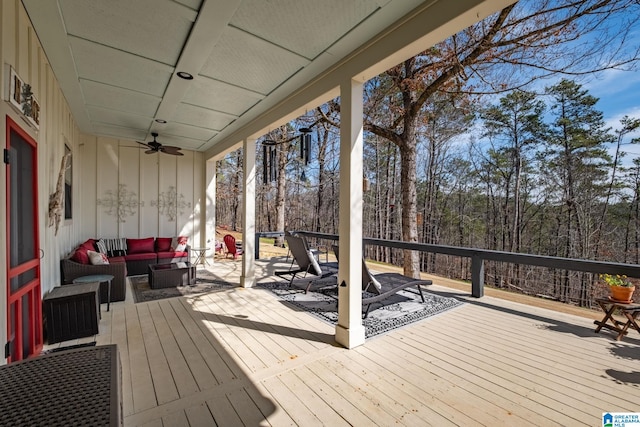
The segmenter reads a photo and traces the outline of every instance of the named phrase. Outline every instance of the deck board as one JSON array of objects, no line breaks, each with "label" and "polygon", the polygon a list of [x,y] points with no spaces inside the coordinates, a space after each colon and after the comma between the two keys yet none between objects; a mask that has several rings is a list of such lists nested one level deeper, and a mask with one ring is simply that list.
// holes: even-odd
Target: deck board
[{"label": "deck board", "polygon": [[180,341],[184,341],[179,329],[179,335],[174,334],[176,326],[172,328],[171,324],[175,323],[175,319],[171,319],[172,310],[170,300],[159,300],[149,304],[150,312],[162,343],[162,350],[169,364],[169,368],[180,397],[189,396],[199,391],[197,383],[189,367],[185,355],[193,348],[189,347],[184,349],[180,347]]},{"label": "deck board", "polygon": [[[609,387],[608,381],[599,376],[588,373],[580,362],[579,358],[574,357],[567,361],[560,358],[553,361],[545,359],[544,352],[536,359],[537,346],[519,347],[514,346],[508,347],[504,344],[496,342],[495,346],[505,345],[499,350],[503,350],[505,355],[510,350],[510,356],[496,354],[494,350],[476,347],[474,351],[474,360],[468,359],[462,362],[472,368],[483,368],[494,381],[500,380],[513,381],[515,385],[526,379],[536,385],[549,388],[555,393],[563,393],[567,397],[562,399],[567,403],[575,400],[573,396],[577,396],[576,405],[586,404],[583,409],[590,407],[594,399],[599,399],[602,403],[620,404],[620,398],[615,396],[603,396],[599,390]],[[449,349],[446,353],[451,354],[450,346],[457,344],[449,340],[445,336],[437,335]],[[457,338],[461,341],[467,340],[467,350],[475,337],[461,334]],[[602,370],[602,366],[591,367],[593,373]],[[573,392],[579,387],[583,392],[578,395]],[[560,395],[552,396],[546,395],[557,400]]]},{"label": "deck board", "polygon": [[185,414],[188,421],[188,425],[191,427],[209,427],[216,424],[215,423],[214,419],[206,403],[201,403],[203,404],[195,405],[185,409]]},{"label": "deck board", "polygon": [[130,370],[130,376],[133,387],[133,404],[134,412],[148,409],[157,406],[157,400],[144,343],[137,306],[125,305],[125,311],[127,342]]},{"label": "deck board", "polygon": [[[555,420],[562,425],[571,425],[574,420],[561,414],[555,414],[552,420],[546,414],[551,411],[545,410],[541,416],[540,411],[546,403],[552,402],[552,400],[538,397],[538,393],[527,387],[520,386],[528,379],[514,376],[507,378],[495,369],[489,368],[481,363],[473,363],[477,358],[463,347],[457,352],[455,347],[449,348],[449,352],[432,354],[429,346],[418,342],[407,344],[403,343],[398,344],[396,357],[405,357],[407,361],[416,359],[416,353],[422,359],[417,365],[429,370],[434,376],[433,382],[435,386],[425,391],[432,393],[436,389],[435,383],[444,379],[457,386],[464,394],[460,395],[459,405],[463,408],[467,407],[464,412],[471,414],[477,419],[479,414],[487,410],[490,404],[499,406],[492,409],[492,413],[502,412],[503,416],[512,415],[519,419],[516,425],[525,425],[529,423],[536,425],[544,425]],[[507,389],[500,384],[502,380],[506,384],[509,379],[513,381]],[[416,368],[409,368],[410,374]],[[486,399],[491,402],[483,402],[482,399]],[[450,392],[443,393],[450,397]],[[446,403],[451,404],[451,400]]]},{"label": "deck board", "polygon": [[168,299],[168,303],[163,311],[167,322],[170,327],[171,331],[176,338],[176,343],[185,362],[186,366],[195,382],[197,388],[194,392],[205,390],[216,386],[217,382],[215,376],[202,357],[191,335],[188,330],[194,326],[179,299]]},{"label": "deck board", "polygon": [[296,425],[294,421],[283,408],[274,405],[274,399],[270,392],[264,386],[261,382],[257,382],[254,386],[244,390],[263,414],[268,425],[277,426],[294,426]]},{"label": "deck board", "polygon": [[[487,398],[491,397],[482,391],[468,387],[465,378],[455,377],[451,375],[439,376],[438,371],[434,372],[430,362],[409,355],[402,350],[403,343],[395,341],[392,344],[377,348],[378,359],[387,360],[387,364],[400,364],[405,371],[404,381],[413,381],[420,380],[414,384],[422,389],[422,394],[438,396],[446,396],[446,404],[451,406],[463,413],[473,414],[473,420],[481,425],[494,425],[499,424],[500,415],[505,416],[507,412],[498,407]],[[512,425],[523,425],[522,420],[519,420]]]},{"label": "deck board", "polygon": [[175,300],[183,306],[181,307],[174,306],[183,318],[188,320],[183,321],[184,326],[193,342],[204,363],[206,363],[212,375],[212,384],[217,385],[236,378],[233,372],[229,368],[224,356],[227,353],[219,346],[214,346],[208,338],[208,331],[202,323],[203,317],[194,312],[184,298],[180,298]]},{"label": "deck board", "polygon": [[170,370],[169,364],[165,356],[160,338],[157,334],[157,331],[149,310],[149,305],[140,305],[138,310],[145,347],[148,355],[148,361],[153,380],[154,388],[158,404],[162,404],[170,402],[179,398],[179,394]]},{"label": "deck board", "polygon": [[232,315],[226,314],[215,300],[221,297],[221,293],[216,293],[215,296],[209,296],[201,298],[204,304],[200,308],[210,311],[205,315],[207,324],[214,330],[232,353],[233,359],[241,365],[253,372],[268,367],[259,355],[261,348],[249,333],[238,325]]},{"label": "deck board", "polygon": [[305,382],[304,377],[304,372],[300,372],[299,367],[278,376],[279,379],[300,402],[312,413],[317,413],[322,414],[322,420],[319,420],[322,424],[334,426],[347,426],[348,424],[322,396],[317,393],[316,389]]},{"label": "deck board", "polygon": [[[339,374],[336,368],[337,362],[332,363],[331,369],[327,369],[321,361],[318,361],[308,367],[325,382],[325,383],[339,394],[341,398],[348,401],[360,411],[364,412],[371,420],[371,423],[375,425],[394,425],[400,423],[399,418],[390,413],[382,407],[373,402],[358,389],[356,385],[352,384]],[[346,416],[347,421],[351,421],[350,417]]]},{"label": "deck board", "polygon": [[345,399],[335,390],[330,385],[323,381],[321,377],[317,374],[317,370],[307,366],[296,368],[295,373],[310,389],[314,390],[317,395],[338,414],[352,425],[370,425],[375,422],[365,414],[366,409],[359,408],[347,399]]},{"label": "deck board", "polygon": [[259,406],[254,402],[244,389],[239,389],[227,394],[229,401],[242,421],[243,425],[249,426],[268,425],[265,419],[264,415],[261,411]]},{"label": "deck board", "polygon": [[404,366],[393,363],[367,348],[363,347],[348,356],[354,358],[371,372],[375,372],[391,387],[401,389],[404,394],[403,401],[411,402],[412,399],[418,402],[418,412],[424,413],[424,418],[434,425],[462,425],[467,426],[478,425],[478,423],[466,414],[450,404],[441,400],[441,394],[425,392],[424,383],[430,380],[422,376],[416,377],[415,372]]},{"label": "deck board", "polygon": [[[93,337],[98,344],[117,343],[122,367],[123,410],[125,426],[224,425],[306,426],[319,425],[452,425],[475,426],[514,425],[600,425],[602,411],[637,412],[640,398],[640,334],[633,330],[619,343],[610,333],[595,334],[592,319],[525,305],[488,296],[478,299],[460,295],[467,304],[369,340],[365,344],[349,351],[333,343],[334,327],[282,301],[265,289],[230,288],[208,294],[133,304],[129,288],[126,301],[111,304],[110,313],[103,309],[98,336]],[[450,294],[461,292],[435,285],[428,290]],[[225,266],[213,266],[213,272]]]},{"label": "deck board", "polygon": [[262,381],[263,386],[268,389],[277,403],[293,420],[298,426],[322,426],[322,421],[314,415],[314,412],[308,409],[296,394],[291,391],[282,380],[282,378],[276,377],[272,377]]}]

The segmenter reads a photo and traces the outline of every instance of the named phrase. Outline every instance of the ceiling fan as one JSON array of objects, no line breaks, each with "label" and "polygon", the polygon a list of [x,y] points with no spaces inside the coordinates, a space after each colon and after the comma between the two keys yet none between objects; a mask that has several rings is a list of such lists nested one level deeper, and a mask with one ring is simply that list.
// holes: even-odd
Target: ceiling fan
[{"label": "ceiling fan", "polygon": [[156,132],[152,132],[151,134],[153,137],[153,141],[147,143],[136,141],[136,142],[149,148],[145,153],[148,154],[152,154],[158,152],[162,152],[171,155],[182,156],[184,155],[181,151],[180,153],[181,147],[163,145],[155,140],[159,134]]}]

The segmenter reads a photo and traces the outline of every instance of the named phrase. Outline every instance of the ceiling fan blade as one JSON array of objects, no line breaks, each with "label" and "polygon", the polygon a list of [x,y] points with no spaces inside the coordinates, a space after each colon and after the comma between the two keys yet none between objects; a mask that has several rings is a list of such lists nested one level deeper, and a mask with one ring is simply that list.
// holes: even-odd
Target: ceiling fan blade
[{"label": "ceiling fan blade", "polygon": [[140,144],[150,149],[151,149],[153,148],[146,143],[138,141],[134,141],[137,142],[139,144]]},{"label": "ceiling fan blade", "polygon": [[178,151],[164,150],[159,150],[166,154],[171,155],[180,156],[184,156],[184,154],[183,153]]},{"label": "ceiling fan blade", "polygon": [[161,146],[159,150],[167,154],[178,155],[182,155],[184,154],[180,152],[181,148],[180,147],[170,146]]},{"label": "ceiling fan blade", "polygon": [[151,154],[156,153],[159,151],[157,150],[150,149],[150,150],[145,151],[145,154]]}]

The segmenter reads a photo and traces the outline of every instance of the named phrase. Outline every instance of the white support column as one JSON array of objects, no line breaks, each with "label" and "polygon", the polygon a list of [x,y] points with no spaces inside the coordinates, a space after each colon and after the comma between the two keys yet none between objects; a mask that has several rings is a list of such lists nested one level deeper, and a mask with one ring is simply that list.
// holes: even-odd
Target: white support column
[{"label": "white support column", "polygon": [[205,226],[204,235],[207,247],[211,248],[212,258],[212,265],[215,261],[215,251],[216,229],[216,186],[217,182],[216,178],[217,174],[217,160],[207,160],[205,166],[205,201],[201,204],[204,209],[204,220]]},{"label": "white support column", "polygon": [[241,287],[252,287],[255,283],[255,192],[256,188],[255,177],[256,149],[256,139],[245,139],[243,142],[243,172],[244,176],[243,197],[243,234],[242,247],[243,251],[242,260]]},{"label": "white support column", "polygon": [[353,348],[365,342],[365,330],[362,324],[362,209],[363,151],[363,83],[352,80],[341,83],[340,166],[339,227],[339,271],[338,276],[339,302],[338,323],[336,327],[336,341],[347,348]]}]

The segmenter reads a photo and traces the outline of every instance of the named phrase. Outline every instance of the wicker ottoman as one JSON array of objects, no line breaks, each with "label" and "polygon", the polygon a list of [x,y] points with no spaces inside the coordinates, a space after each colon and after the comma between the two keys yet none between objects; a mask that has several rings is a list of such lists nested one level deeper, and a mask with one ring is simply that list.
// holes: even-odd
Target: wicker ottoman
[{"label": "wicker ottoman", "polygon": [[195,266],[187,262],[180,262],[182,263],[160,264],[153,264],[148,266],[148,277],[150,288],[155,289],[191,285],[195,285],[196,279],[196,273]]},{"label": "wicker ottoman", "polygon": [[5,426],[119,426],[123,425],[121,367],[116,345],[88,347],[60,351],[0,366],[0,425]]}]

